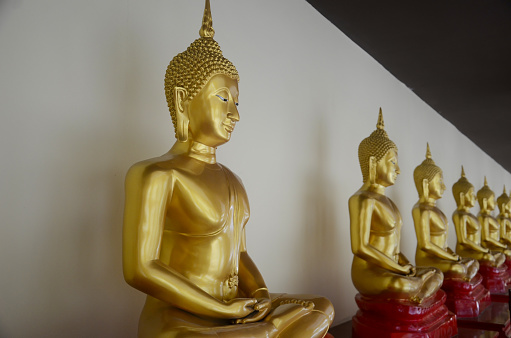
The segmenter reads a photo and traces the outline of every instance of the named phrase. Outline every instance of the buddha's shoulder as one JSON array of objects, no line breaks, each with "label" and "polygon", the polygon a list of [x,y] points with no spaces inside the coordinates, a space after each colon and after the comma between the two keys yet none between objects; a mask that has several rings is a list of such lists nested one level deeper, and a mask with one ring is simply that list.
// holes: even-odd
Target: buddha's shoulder
[{"label": "buddha's shoulder", "polygon": [[360,189],[352,195],[349,200],[350,205],[351,204],[379,204],[383,203],[387,204],[393,202],[384,195],[383,195],[364,189]]},{"label": "buddha's shoulder", "polygon": [[201,165],[195,160],[185,156],[169,154],[168,153],[159,157],[152,158],[138,162],[131,166],[128,172],[128,176],[135,176],[160,175],[171,176],[181,172],[193,172],[198,170]]}]

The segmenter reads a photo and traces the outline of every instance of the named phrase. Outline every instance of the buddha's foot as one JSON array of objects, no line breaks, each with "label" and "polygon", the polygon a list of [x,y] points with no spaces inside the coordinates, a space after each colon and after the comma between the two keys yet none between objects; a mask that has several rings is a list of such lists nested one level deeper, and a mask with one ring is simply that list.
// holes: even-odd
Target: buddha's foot
[{"label": "buddha's foot", "polygon": [[411,302],[413,302],[417,304],[421,304],[423,300],[421,297],[417,296],[414,296],[410,298]]},{"label": "buddha's foot", "polygon": [[296,299],[286,299],[281,302],[264,320],[271,323],[279,332],[303,316],[311,312],[314,308],[314,304],[313,302]]}]

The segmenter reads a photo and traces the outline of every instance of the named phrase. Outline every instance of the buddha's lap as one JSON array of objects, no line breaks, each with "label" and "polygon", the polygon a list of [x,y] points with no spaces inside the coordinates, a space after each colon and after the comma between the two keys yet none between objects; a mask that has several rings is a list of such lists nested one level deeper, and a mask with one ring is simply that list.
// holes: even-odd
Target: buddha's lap
[{"label": "buddha's lap", "polygon": [[[244,324],[232,324],[231,320],[220,319],[202,318],[173,306],[167,304],[152,297],[148,297],[140,317],[139,326],[139,336],[144,337],[193,337],[197,335],[208,335],[216,333],[228,336],[229,333],[238,334],[246,330],[257,334],[265,332],[274,331],[275,327],[271,322],[262,320],[257,322]],[[314,308],[307,313],[321,314],[325,318],[324,322],[328,325],[332,322],[334,314],[333,306],[329,300],[319,296],[299,294],[271,294],[272,304],[272,310],[276,309],[283,303],[294,302],[299,303],[302,301],[314,303]],[[288,314],[281,317],[275,315],[274,318],[293,318],[295,322],[303,321],[304,315],[303,310],[301,314],[297,312],[297,316],[293,317]],[[287,325],[295,324],[291,320]],[[269,316],[273,316],[271,311]]]}]

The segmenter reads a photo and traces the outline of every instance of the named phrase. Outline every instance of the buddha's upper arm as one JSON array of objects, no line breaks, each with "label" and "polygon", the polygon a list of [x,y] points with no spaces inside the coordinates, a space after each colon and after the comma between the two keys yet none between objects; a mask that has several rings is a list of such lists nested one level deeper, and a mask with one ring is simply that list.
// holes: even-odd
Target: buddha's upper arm
[{"label": "buddha's upper arm", "polygon": [[160,243],[163,232],[167,201],[170,196],[173,184],[171,175],[167,172],[145,168],[138,168],[135,166],[129,170],[126,180],[126,199],[124,225],[124,252],[130,254],[133,262],[140,264],[144,264],[159,257],[159,251]]},{"label": "buddha's upper arm", "polygon": [[350,212],[350,220],[352,249],[358,250],[362,246],[366,246],[369,242],[370,231],[372,215],[374,208],[374,200],[372,199],[365,198],[359,195],[351,198],[349,202]]}]

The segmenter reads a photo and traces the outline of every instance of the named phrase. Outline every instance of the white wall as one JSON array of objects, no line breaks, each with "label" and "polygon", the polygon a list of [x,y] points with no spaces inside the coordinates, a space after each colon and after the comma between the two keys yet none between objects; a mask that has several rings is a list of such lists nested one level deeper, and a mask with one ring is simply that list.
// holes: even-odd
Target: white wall
[{"label": "white wall", "polygon": [[[0,337],[57,336],[134,337],[144,296],[124,283],[121,268],[121,241],[124,173],[133,162],[165,153],[174,141],[163,90],[164,71],[170,59],[198,37],[204,1],[66,0],[4,0],[0,2],[0,74],[1,144],[0,211],[3,221],[0,231]],[[357,156],[358,143],[375,129],[378,107],[383,107],[387,131],[398,146],[402,175],[388,193],[400,207],[404,220],[402,251],[413,260],[416,242],[410,211],[417,198],[412,178],[413,168],[424,159],[426,141],[430,142],[434,160],[443,168],[448,190],[440,205],[449,217],[455,207],[450,190],[464,164],[469,179],[479,188],[485,175],[498,195],[504,183],[511,187],[511,175],[478,148],[312,8],[306,1],[276,0],[213,0],[212,7],[217,42],[240,72],[240,121],[230,143],[218,149],[218,159],[243,178],[251,202],[252,216],[248,226],[248,248],[272,291],[323,294],[332,300],[336,308],[336,324],[348,320],[356,311],[350,274],[351,258],[347,199],[362,185]],[[451,225],[450,245],[455,246],[454,230]]]}]

